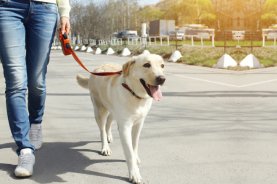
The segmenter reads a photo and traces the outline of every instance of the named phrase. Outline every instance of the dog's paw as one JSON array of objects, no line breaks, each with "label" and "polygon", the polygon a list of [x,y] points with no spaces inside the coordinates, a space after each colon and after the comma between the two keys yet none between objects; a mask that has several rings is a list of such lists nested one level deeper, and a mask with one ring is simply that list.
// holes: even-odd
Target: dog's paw
[{"label": "dog's paw", "polygon": [[133,183],[134,184],[143,184],[142,178],[140,174],[138,167],[137,169],[134,169],[134,170],[130,172],[129,181]]},{"label": "dog's paw", "polygon": [[112,143],[113,142],[113,138],[112,133],[110,133],[107,135],[107,139],[108,143]]},{"label": "dog's paw", "polygon": [[101,154],[104,156],[110,156],[112,152],[110,148],[109,147],[105,147],[101,150]]}]

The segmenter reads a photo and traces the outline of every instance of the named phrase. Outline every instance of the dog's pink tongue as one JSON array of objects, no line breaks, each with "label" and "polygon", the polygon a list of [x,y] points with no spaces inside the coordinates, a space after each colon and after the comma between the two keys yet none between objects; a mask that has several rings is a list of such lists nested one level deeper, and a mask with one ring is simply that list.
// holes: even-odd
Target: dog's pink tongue
[{"label": "dog's pink tongue", "polygon": [[160,89],[160,86],[150,86],[150,88],[151,94],[154,100],[156,101],[160,101],[162,97],[162,93]]}]

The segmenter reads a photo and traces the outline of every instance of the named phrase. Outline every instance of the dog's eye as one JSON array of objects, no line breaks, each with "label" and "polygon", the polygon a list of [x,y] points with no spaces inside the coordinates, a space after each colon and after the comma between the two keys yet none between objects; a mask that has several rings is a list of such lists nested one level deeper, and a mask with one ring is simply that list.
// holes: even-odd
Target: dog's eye
[{"label": "dog's eye", "polygon": [[162,63],[161,68],[164,68],[164,64],[163,65]]},{"label": "dog's eye", "polygon": [[143,67],[148,68],[152,67],[151,66],[151,64],[149,63],[145,63],[143,66]]}]

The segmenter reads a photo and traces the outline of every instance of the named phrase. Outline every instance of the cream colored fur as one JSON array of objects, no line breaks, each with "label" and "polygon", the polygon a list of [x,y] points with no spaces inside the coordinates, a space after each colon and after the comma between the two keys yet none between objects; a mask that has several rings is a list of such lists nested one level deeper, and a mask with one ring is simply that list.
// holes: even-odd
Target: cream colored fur
[{"label": "cream colored fur", "polygon": [[[140,79],[144,79],[148,84],[155,85],[157,75],[158,76],[163,76],[163,69],[164,61],[160,56],[152,54],[140,55],[133,58],[122,66],[118,65],[103,65],[96,69],[95,72],[116,71],[123,69],[122,75],[104,76],[106,77],[92,75],[88,78],[78,75],[77,78],[78,83],[83,87],[89,89],[91,98],[94,108],[95,118],[100,130],[102,145],[101,153],[106,156],[111,155],[111,150],[108,143],[112,141],[111,125],[113,121],[116,121],[118,125],[119,134],[129,170],[129,178],[132,183],[142,183],[142,178],[139,169],[138,164],[140,161],[138,154],[138,148],[139,138],[145,118],[149,111],[153,100],[147,93],[140,81]],[[122,86],[122,83],[126,83],[142,100],[134,96]],[[148,68],[144,67],[144,63],[148,63],[152,66]]]}]

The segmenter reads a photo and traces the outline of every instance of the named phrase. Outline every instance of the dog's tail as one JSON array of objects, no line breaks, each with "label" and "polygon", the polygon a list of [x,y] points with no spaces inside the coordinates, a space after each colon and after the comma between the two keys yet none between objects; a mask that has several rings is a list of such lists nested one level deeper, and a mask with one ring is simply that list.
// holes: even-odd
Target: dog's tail
[{"label": "dog's tail", "polygon": [[82,87],[88,89],[88,84],[89,78],[87,78],[79,74],[76,76],[76,77],[78,84]]}]

